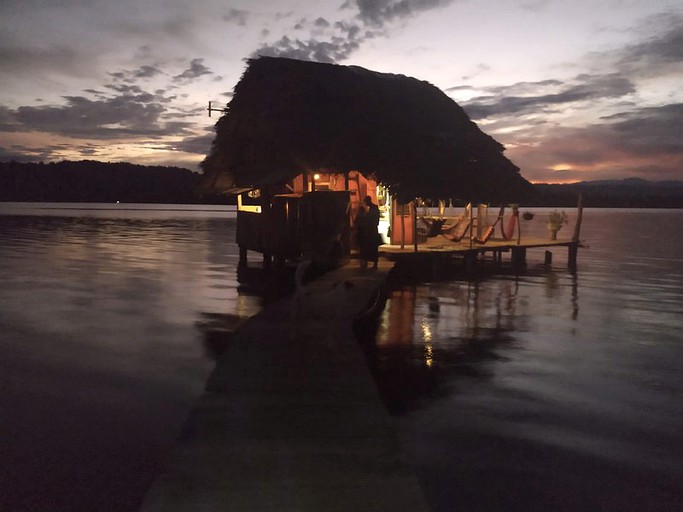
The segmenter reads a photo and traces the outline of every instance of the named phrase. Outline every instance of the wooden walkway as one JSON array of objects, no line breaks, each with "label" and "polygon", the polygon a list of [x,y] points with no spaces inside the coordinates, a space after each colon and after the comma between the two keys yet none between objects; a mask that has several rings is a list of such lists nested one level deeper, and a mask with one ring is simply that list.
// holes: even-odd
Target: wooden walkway
[{"label": "wooden walkway", "polygon": [[140,509],[144,512],[230,511],[243,512],[302,512],[315,511],[394,512],[398,510],[420,512],[429,510],[413,470],[405,459],[390,417],[381,401],[361,349],[352,330],[352,320],[364,311],[394,264],[383,260],[378,271],[361,271],[356,260],[348,265],[320,277],[308,286],[312,293],[329,289],[333,282],[348,280],[354,284],[346,298],[345,315],[330,326],[329,320],[310,316],[293,331],[289,299],[276,302],[245,323],[220,358],[203,394],[187,421],[183,434],[171,456],[166,472],[155,481]]}]

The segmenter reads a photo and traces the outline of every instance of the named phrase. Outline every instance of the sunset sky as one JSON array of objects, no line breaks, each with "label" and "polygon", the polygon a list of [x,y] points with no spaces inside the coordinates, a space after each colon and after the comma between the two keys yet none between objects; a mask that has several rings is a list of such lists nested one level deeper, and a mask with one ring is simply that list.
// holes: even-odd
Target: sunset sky
[{"label": "sunset sky", "polygon": [[183,166],[195,170],[210,148],[216,117],[208,118],[206,108],[209,100],[222,107],[228,102],[250,56],[274,55],[350,65],[416,77],[436,85],[457,102],[480,127],[507,147],[506,155],[521,168],[523,176],[532,181],[559,182],[634,177],[656,180],[683,179],[683,4],[678,0],[232,0],[0,0],[0,160],[48,161],[89,159]]}]

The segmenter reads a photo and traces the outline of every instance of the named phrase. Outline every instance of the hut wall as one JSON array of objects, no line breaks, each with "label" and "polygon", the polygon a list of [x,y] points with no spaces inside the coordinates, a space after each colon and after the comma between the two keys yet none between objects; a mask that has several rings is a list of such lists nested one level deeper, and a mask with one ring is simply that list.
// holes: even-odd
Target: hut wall
[{"label": "hut wall", "polygon": [[[317,193],[331,191],[335,192],[348,191],[347,197],[350,204],[348,216],[348,227],[349,231],[344,238],[345,253],[351,247],[358,247],[354,236],[350,236],[354,231],[356,217],[363,203],[364,197],[369,195],[377,205],[377,182],[371,178],[367,178],[360,172],[355,169],[345,174],[341,173],[319,173],[316,188]],[[314,173],[302,173],[294,178],[291,184],[294,193],[304,195],[310,190],[310,183],[314,178]],[[321,216],[329,214],[321,211]]]},{"label": "hut wall", "polygon": [[284,260],[294,261],[306,254],[313,254],[317,258],[335,258],[348,253],[350,236],[349,195],[348,191],[318,191],[301,194],[278,194],[271,197],[270,201],[264,203],[261,213],[238,211],[237,220],[237,243],[240,248],[268,254]]},{"label": "hut wall", "polygon": [[300,214],[300,232],[302,252],[311,252],[319,257],[337,258],[344,254],[348,253],[349,227],[349,193],[345,191],[320,191],[305,194],[301,199]]},{"label": "hut wall", "polygon": [[272,226],[272,234],[265,242],[268,251],[274,255],[283,259],[295,260],[300,257],[302,252],[301,235],[301,214],[300,210],[301,196],[297,194],[284,194],[274,196],[272,200],[269,214],[271,218]]},{"label": "hut wall", "polygon": [[264,215],[260,213],[241,211],[237,211],[237,222],[236,239],[237,243],[240,248],[264,253],[266,249],[263,230],[263,223]]}]

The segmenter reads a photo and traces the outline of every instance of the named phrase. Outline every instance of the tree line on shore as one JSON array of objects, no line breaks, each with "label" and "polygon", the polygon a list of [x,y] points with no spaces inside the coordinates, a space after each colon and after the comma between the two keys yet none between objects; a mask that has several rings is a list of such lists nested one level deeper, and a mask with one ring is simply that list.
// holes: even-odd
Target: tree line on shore
[{"label": "tree line on shore", "polygon": [[[234,203],[234,197],[199,195],[196,190],[202,175],[185,168],[166,166],[146,166],[122,162],[111,163],[88,160],[51,163],[41,163],[0,162],[0,201],[55,202],[106,202],[188,204],[219,204]],[[586,207],[659,208],[683,208],[683,181],[650,181],[633,178],[622,180],[591,181],[568,184],[535,184],[533,195],[523,200],[524,206],[576,207],[579,192],[583,195],[583,202]]]},{"label": "tree line on shore", "polygon": [[186,168],[167,166],[146,166],[123,162],[112,163],[88,160],[81,161],[64,161],[53,163],[36,163],[0,162],[0,201],[39,202],[101,202],[187,204],[212,204],[229,202],[225,196],[200,196],[196,191],[201,175]]}]

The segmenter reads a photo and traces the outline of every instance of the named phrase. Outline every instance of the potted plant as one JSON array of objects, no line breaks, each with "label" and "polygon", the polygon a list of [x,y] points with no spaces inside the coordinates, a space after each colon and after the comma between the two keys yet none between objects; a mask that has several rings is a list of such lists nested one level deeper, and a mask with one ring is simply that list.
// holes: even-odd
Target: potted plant
[{"label": "potted plant", "polygon": [[557,240],[557,233],[564,225],[568,223],[568,217],[565,211],[554,210],[554,211],[549,213],[548,220],[548,229],[550,232],[550,236],[551,240]]}]

